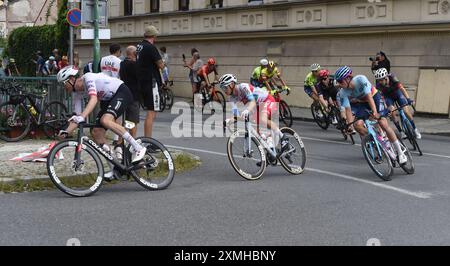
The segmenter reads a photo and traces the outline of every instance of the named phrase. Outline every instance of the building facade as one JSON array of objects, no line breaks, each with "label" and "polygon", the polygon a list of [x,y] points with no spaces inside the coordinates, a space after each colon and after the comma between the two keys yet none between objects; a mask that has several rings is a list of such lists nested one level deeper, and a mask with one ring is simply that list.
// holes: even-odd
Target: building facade
[{"label": "building facade", "polygon": [[55,23],[57,19],[57,9],[61,0],[4,0],[0,2],[0,37],[6,37],[13,29],[24,26],[36,26]]},{"label": "building facade", "polygon": [[[308,72],[309,64],[318,63],[332,71],[342,65],[352,66],[355,72],[364,74],[373,79],[368,58],[381,50],[385,52],[391,62],[392,70],[405,84],[414,96],[418,90],[427,90],[429,86],[434,86],[420,80],[422,68],[450,68],[450,0],[308,0],[286,1],[269,0],[259,1],[235,0],[109,0],[109,22],[108,26],[111,30],[112,39],[102,41],[102,54],[106,54],[108,45],[113,41],[124,45],[135,44],[142,38],[143,30],[147,25],[155,25],[161,33],[156,45],[166,46],[171,58],[172,75],[175,81],[175,91],[178,95],[190,97],[191,91],[187,76],[187,70],[182,67],[182,54],[190,55],[191,48],[196,47],[204,59],[213,56],[218,60],[220,73],[235,73],[241,82],[248,82],[250,74],[261,58],[267,56],[275,60],[280,66],[283,75],[294,92],[287,99],[290,104],[298,106],[308,106],[311,102],[303,91],[303,81]],[[77,47],[84,62],[90,61],[93,53],[91,41],[77,40]],[[446,100],[447,113],[450,100]]]}]

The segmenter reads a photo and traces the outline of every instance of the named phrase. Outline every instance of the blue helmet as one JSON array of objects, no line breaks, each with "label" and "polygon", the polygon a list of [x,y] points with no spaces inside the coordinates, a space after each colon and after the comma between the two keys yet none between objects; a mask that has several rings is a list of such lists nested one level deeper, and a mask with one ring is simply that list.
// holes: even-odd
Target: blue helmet
[{"label": "blue helmet", "polygon": [[343,66],[343,67],[338,68],[336,72],[335,73],[335,80],[339,82],[346,78],[352,74],[352,72],[351,68],[347,66]]}]

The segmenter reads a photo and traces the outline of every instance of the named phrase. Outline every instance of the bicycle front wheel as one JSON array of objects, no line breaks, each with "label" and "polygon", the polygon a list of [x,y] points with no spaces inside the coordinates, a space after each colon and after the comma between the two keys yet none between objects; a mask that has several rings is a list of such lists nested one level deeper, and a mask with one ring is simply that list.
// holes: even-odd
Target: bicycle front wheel
[{"label": "bicycle front wheel", "polygon": [[67,107],[61,102],[57,101],[53,101],[46,105],[43,112],[44,117],[43,130],[46,136],[52,139],[55,139],[59,132],[61,130],[67,127],[68,125],[67,119],[66,114],[67,116],[68,111]]},{"label": "bicycle front wheel", "polygon": [[75,155],[78,151],[78,142],[74,140],[63,140],[54,146],[49,153],[47,160],[47,168],[48,174],[55,186],[63,192],[74,197],[85,197],[90,196],[98,191],[102,184],[104,172],[103,165],[97,153],[89,146],[83,144],[79,153],[79,158],[77,159]]},{"label": "bicycle front wheel", "polygon": [[248,180],[256,180],[260,178],[264,172],[266,168],[266,162],[267,158],[263,147],[259,140],[254,137],[251,138],[250,142],[244,131],[236,130],[230,137],[227,144],[227,150],[228,158],[234,170],[242,177]]},{"label": "bicycle front wheel", "polygon": [[315,102],[311,105],[311,110],[314,120],[321,129],[327,130],[329,125],[329,122],[327,117],[320,104]]},{"label": "bicycle front wheel", "polygon": [[293,119],[291,111],[287,103],[283,100],[282,99],[279,103],[280,112],[279,110],[280,119],[282,120],[286,127],[291,127],[293,123]]},{"label": "bicycle front wheel", "polygon": [[7,102],[0,104],[0,139],[4,140],[8,142],[14,142],[19,141],[25,138],[29,132],[31,128],[31,118],[29,113],[25,106],[20,103],[18,104]]},{"label": "bicycle front wheel", "polygon": [[364,156],[370,167],[376,175],[385,181],[390,181],[393,170],[391,159],[385,149],[381,145],[377,148],[377,144],[372,135],[366,135],[362,140],[361,145]]},{"label": "bicycle front wheel", "polygon": [[410,151],[401,139],[399,139],[401,146],[402,149],[408,160],[405,164],[399,166],[404,170],[405,173],[410,174],[414,174],[415,170],[415,166],[414,164],[412,155]]},{"label": "bicycle front wheel", "polygon": [[306,151],[303,143],[300,137],[293,129],[285,127],[280,129],[284,136],[288,136],[289,142],[289,147],[286,151],[279,155],[279,160],[282,166],[285,170],[291,174],[297,175],[303,173],[305,168],[306,160]]},{"label": "bicycle front wheel", "polygon": [[[163,190],[170,186],[174,178],[175,172],[174,161],[168,149],[163,144],[156,140],[151,138],[140,137],[136,140],[148,149],[144,158],[137,168],[131,171],[131,174],[138,184],[149,190]],[[131,145],[127,148],[130,149]]]},{"label": "bicycle front wheel", "polygon": [[173,92],[170,88],[166,90],[165,96],[166,100],[165,99],[166,103],[166,107],[169,111],[172,107],[174,102],[174,96]]}]

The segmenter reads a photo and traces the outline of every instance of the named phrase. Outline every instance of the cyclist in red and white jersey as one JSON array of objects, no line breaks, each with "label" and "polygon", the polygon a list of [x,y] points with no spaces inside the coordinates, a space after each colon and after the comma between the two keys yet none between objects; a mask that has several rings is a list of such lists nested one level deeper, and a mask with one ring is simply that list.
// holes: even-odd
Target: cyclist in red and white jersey
[{"label": "cyclist in red and white jersey", "polygon": [[[266,127],[272,130],[280,140],[282,152],[288,147],[288,137],[283,135],[276,123],[271,120],[272,113],[277,111],[277,104],[274,98],[266,89],[257,87],[247,83],[237,83],[237,78],[232,74],[224,74],[219,80],[220,87],[228,97],[228,101],[233,103],[233,113],[237,116],[237,110],[236,103],[241,102],[246,105],[245,110],[241,112],[241,117],[244,118],[254,111],[257,106],[261,108],[259,114],[259,120],[265,128]],[[229,123],[231,120],[227,118],[226,122]]]}]

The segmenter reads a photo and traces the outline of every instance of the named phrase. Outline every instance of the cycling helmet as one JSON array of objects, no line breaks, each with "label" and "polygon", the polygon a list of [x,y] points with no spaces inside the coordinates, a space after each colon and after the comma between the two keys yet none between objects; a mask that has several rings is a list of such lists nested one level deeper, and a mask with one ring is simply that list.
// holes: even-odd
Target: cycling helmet
[{"label": "cycling helmet", "polygon": [[330,72],[328,70],[324,69],[323,71],[322,69],[319,73],[319,76],[321,80],[326,79],[328,76],[329,78]]},{"label": "cycling helmet", "polygon": [[216,64],[216,60],[213,58],[209,58],[208,61],[208,65],[215,65]]},{"label": "cycling helmet", "polygon": [[78,75],[78,70],[73,66],[68,66],[60,70],[57,74],[57,81],[60,82],[64,82],[68,80],[71,76],[75,76]]},{"label": "cycling helmet", "polygon": [[237,83],[237,78],[232,74],[224,74],[219,80],[219,84],[222,89],[225,90],[232,82]]},{"label": "cycling helmet", "polygon": [[260,60],[260,65],[263,66],[268,66],[269,65],[269,61],[266,59],[264,58]]},{"label": "cycling helmet", "polygon": [[274,68],[275,66],[275,62],[274,61],[270,61],[269,60],[268,65],[270,68]]},{"label": "cycling helmet", "polygon": [[312,64],[310,68],[312,72],[313,71],[318,71],[322,68],[321,67],[319,64],[315,63],[313,64]]},{"label": "cycling helmet", "polygon": [[386,68],[382,68],[378,69],[375,73],[375,78],[376,80],[380,80],[386,78],[388,76],[388,72]]},{"label": "cycling helmet", "polygon": [[54,56],[50,56],[49,59],[49,60],[54,61],[55,59],[55,57]]},{"label": "cycling helmet", "polygon": [[339,82],[346,78],[352,74],[352,69],[347,66],[343,66],[338,69],[335,74],[335,80]]}]

